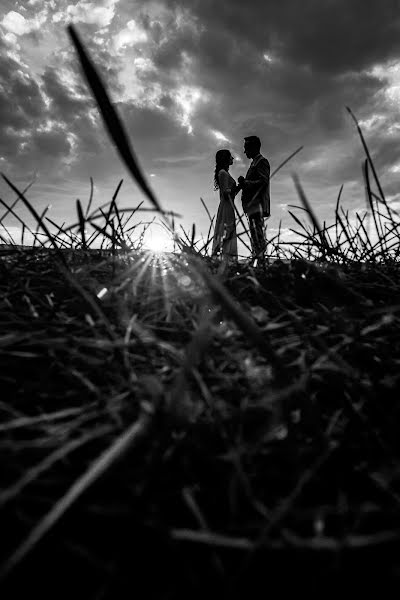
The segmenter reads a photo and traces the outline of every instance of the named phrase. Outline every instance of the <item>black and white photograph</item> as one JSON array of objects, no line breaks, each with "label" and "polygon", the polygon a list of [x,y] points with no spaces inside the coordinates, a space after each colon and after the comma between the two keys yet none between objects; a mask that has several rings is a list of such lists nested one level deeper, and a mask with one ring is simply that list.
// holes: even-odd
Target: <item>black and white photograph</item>
[{"label": "black and white photograph", "polygon": [[249,600],[279,596],[326,598],[335,595],[398,597],[400,582],[400,1],[394,0],[0,0],[0,599],[85,600]]}]

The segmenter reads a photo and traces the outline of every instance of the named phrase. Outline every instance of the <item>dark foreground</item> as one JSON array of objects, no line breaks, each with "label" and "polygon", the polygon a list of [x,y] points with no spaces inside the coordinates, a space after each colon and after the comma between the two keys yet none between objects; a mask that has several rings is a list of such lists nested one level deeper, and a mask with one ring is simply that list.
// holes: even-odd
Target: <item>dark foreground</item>
[{"label": "dark foreground", "polygon": [[136,598],[159,599],[219,597],[244,598],[266,597],[269,592],[300,592],[321,597],[335,591],[381,591],[400,584],[400,401],[399,265],[350,264],[345,267],[324,267],[302,261],[275,262],[264,272],[241,267],[218,275],[230,296],[200,272],[217,267],[205,262],[195,269],[184,257],[155,258],[140,254],[133,259],[77,251],[64,254],[65,266],[58,267],[52,251],[2,253],[0,260],[0,444],[2,461],[0,503],[1,559],[4,564],[0,597],[115,599]]}]

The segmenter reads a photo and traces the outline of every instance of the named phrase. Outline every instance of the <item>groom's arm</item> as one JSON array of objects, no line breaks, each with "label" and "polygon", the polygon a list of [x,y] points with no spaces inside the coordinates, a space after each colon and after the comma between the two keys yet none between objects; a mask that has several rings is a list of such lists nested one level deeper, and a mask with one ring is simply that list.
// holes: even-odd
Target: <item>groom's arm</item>
[{"label": "groom's arm", "polygon": [[245,180],[244,185],[246,196],[250,199],[247,203],[246,210],[249,214],[253,212],[261,209],[263,196],[261,192],[269,185],[270,175],[270,166],[267,159],[263,158],[255,167],[257,179]]},{"label": "groom's arm", "polygon": [[253,191],[254,189],[254,192],[262,186],[262,184],[268,184],[270,177],[270,167],[269,163],[266,159],[262,159],[256,166],[257,176],[257,180],[249,180],[245,179],[243,186],[246,190]]}]

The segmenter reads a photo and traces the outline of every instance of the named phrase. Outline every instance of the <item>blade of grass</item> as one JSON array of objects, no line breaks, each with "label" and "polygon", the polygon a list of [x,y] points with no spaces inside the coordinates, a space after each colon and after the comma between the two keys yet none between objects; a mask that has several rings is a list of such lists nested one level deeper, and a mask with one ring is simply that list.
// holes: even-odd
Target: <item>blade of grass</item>
[{"label": "blade of grass", "polygon": [[335,211],[335,239],[338,240],[338,222],[337,217],[339,209],[340,202],[343,190],[343,184],[342,184],[339,191],[336,204]]},{"label": "blade of grass", "polygon": [[191,261],[196,263],[197,272],[201,275],[211,292],[230,316],[233,319],[248,338],[262,353],[268,357],[270,361],[275,367],[279,368],[279,363],[272,347],[266,335],[262,333],[252,318],[249,317],[240,306],[232,297],[225,287],[207,270],[199,260],[193,257]]},{"label": "blade of grass", "polygon": [[283,167],[284,166],[295,156],[305,147],[301,146],[296,150],[278,166],[270,175],[270,179],[272,179]]},{"label": "blade of grass", "polygon": [[208,208],[203,199],[203,198],[200,197],[200,200],[202,204],[205,209],[210,221],[212,221],[212,218]]},{"label": "blade of grass", "polygon": [[86,209],[85,216],[87,218],[89,214],[93,199],[94,191],[94,184],[93,179],[94,178],[90,177],[90,195],[87,207]]},{"label": "blade of grass", "polygon": [[195,246],[195,241],[196,227],[194,222],[192,225],[192,226],[191,247],[194,248]]},{"label": "blade of grass", "polygon": [[298,176],[294,173],[292,177],[294,182],[296,190],[303,205],[307,211],[310,218],[314,226],[317,231],[320,238],[321,243],[321,247],[323,251],[323,258],[325,258],[326,253],[329,252],[329,246],[316,217],[312,208],[308,200],[300,183]]},{"label": "blade of grass", "polygon": [[375,167],[366,142],[360,126],[358,121],[354,114],[350,108],[346,106],[346,108],[353,120],[355,124],[359,134],[367,159],[372,171],[378,190],[381,196],[382,201],[386,204],[386,199],[376,172]]},{"label": "blade of grass", "polygon": [[22,543],[6,561],[0,569],[0,580],[5,578],[38,544],[42,539],[86,491],[108,471],[113,467],[115,463],[125,455],[127,451],[140,442],[148,433],[152,420],[152,414],[147,408],[134,423],[121,434],[117,438],[90,466],[73,484],[67,492],[38,523]]},{"label": "blade of grass", "polygon": [[378,226],[378,222],[375,213],[375,208],[372,201],[369,174],[368,160],[366,159],[363,164],[363,172],[367,197],[372,214],[375,227],[377,233],[378,239],[383,250],[382,242],[381,237],[381,232]]},{"label": "blade of grass", "polygon": [[83,250],[87,250],[86,238],[85,231],[85,220],[81,203],[79,199],[77,199],[76,204],[77,211],[79,222],[79,226],[81,237],[81,246]]},{"label": "blade of grass", "polygon": [[163,209],[150,187],[139,165],[121,121],[109,98],[108,94],[104,85],[93,63],[83,45],[74,27],[69,24],[68,31],[79,57],[80,63],[89,86],[96,101],[105,125],[109,134],[126,166],[134,179],[155,208],[163,214]]},{"label": "blade of grass", "polygon": [[[34,240],[36,239],[35,233],[28,226],[11,207],[7,207],[9,206],[0,198],[0,204],[7,208],[12,215],[13,216],[19,221],[21,225],[25,225],[28,232],[32,235]],[[8,231],[3,223],[2,226],[8,233]],[[38,240],[42,247],[44,246],[42,242]]]},{"label": "blade of grass", "polygon": [[[12,204],[10,208],[7,205],[7,210],[4,215],[0,218],[0,225],[1,225],[3,221],[7,216],[12,209],[13,209],[20,199],[18,195],[17,198],[15,200]],[[36,180],[32,180],[28,185],[23,191],[22,193],[25,195],[29,190],[35,181]]]},{"label": "blade of grass", "polygon": [[37,225],[35,233],[35,240],[36,242],[36,238],[39,234],[40,225],[44,218],[50,208],[50,205],[48,205],[42,212],[39,217],[40,219],[39,223]]},{"label": "blade of grass", "polygon": [[12,190],[17,194],[31,214],[40,225],[46,235],[51,242],[56,252],[56,254],[62,263],[67,267],[67,264],[63,255],[57,245],[52,235],[47,227],[44,222],[45,221],[40,221],[40,218],[37,212],[32,205],[21,191],[2,173],[2,177]]}]

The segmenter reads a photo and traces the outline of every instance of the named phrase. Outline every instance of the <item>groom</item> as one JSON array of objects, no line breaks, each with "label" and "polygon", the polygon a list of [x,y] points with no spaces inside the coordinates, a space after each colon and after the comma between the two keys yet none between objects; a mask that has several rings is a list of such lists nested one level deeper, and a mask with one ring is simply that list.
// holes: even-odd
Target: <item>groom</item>
[{"label": "groom", "polygon": [[239,186],[242,190],[242,204],[244,212],[247,214],[249,222],[252,248],[253,254],[259,264],[264,262],[264,254],[266,247],[266,243],[264,233],[264,218],[270,217],[270,165],[268,160],[260,154],[261,144],[259,137],[255,136],[249,136],[244,138],[244,153],[252,161],[245,177],[238,177]]}]

